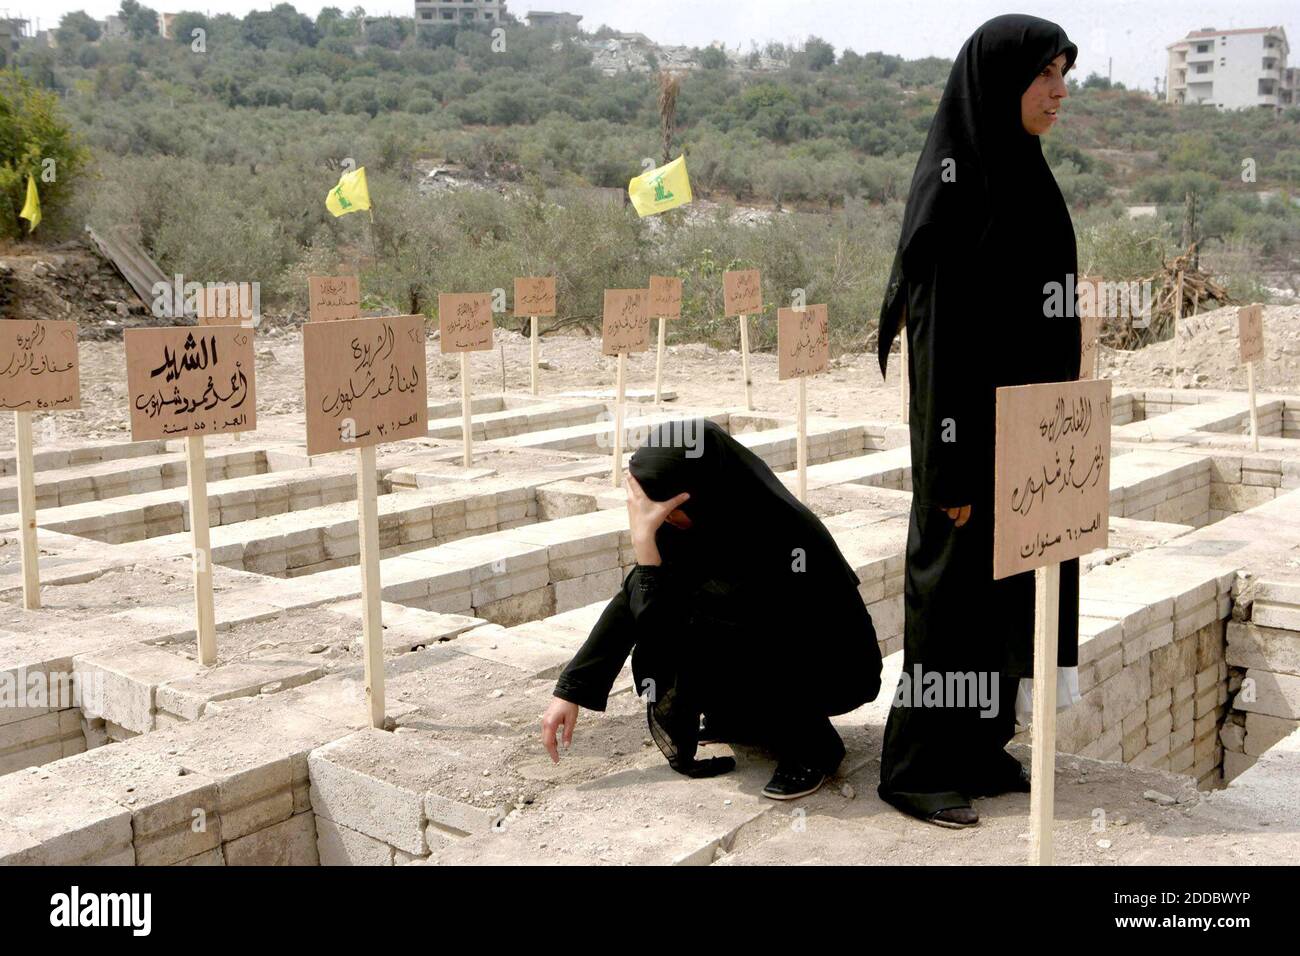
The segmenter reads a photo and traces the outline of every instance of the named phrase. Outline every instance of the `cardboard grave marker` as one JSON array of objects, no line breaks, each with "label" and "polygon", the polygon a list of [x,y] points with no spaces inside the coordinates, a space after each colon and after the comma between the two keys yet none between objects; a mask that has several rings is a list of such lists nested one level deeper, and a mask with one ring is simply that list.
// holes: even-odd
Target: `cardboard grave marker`
[{"label": "cardboard grave marker", "polygon": [[358,457],[357,492],[363,615],[364,676],[370,723],[378,729],[384,726],[385,705],[379,535],[375,449],[378,444],[428,435],[428,409],[424,316],[411,315],[307,323],[303,330],[308,455],[355,449]]},{"label": "cardboard grave marker", "polygon": [[602,354],[617,356],[616,394],[612,470],[612,481],[614,488],[622,484],[622,461],[624,434],[624,409],[626,356],[628,352],[648,350],[648,315],[650,294],[648,289],[627,289],[617,290],[605,289],[604,294],[602,322]]},{"label": "cardboard grave marker", "polygon": [[538,318],[544,316],[554,316],[556,312],[556,279],[552,276],[538,277],[517,277],[514,281],[515,317],[529,316],[530,320],[530,374],[531,394],[537,395],[539,391],[539,341]]},{"label": "cardboard grave marker", "polygon": [[1238,308],[1239,359],[1247,368],[1252,442],[1254,451],[1259,451],[1259,433],[1255,378],[1255,362],[1264,360],[1265,352],[1263,333],[1263,307],[1259,303]]},{"label": "cardboard grave marker", "polygon": [[799,501],[805,501],[807,496],[807,427],[806,378],[827,370],[829,362],[829,327],[827,306],[823,304],[807,305],[804,309],[782,308],[777,311],[778,350],[778,379],[798,378],[797,451],[797,485]]},{"label": "cardboard grave marker", "polygon": [[208,667],[216,663],[215,617],[213,605],[205,446],[205,436],[246,431],[256,428],[254,330],[236,325],[127,329],[125,339],[130,424],[133,441],[185,437],[195,596],[197,642],[200,662]]},{"label": "cardboard grave marker", "polygon": [[463,464],[468,468],[472,463],[472,434],[469,351],[492,350],[494,326],[490,293],[440,293],[438,299],[440,346],[443,354],[459,353],[461,366],[460,375],[462,388]]},{"label": "cardboard grave marker", "polygon": [[49,321],[5,320],[0,325],[0,407],[14,411],[24,607],[29,610],[40,609],[39,578],[32,412],[76,409],[80,407],[77,323],[73,321]]},{"label": "cardboard grave marker", "polygon": [[254,325],[255,313],[251,283],[232,283],[212,283],[205,286],[196,300],[197,311],[196,316],[199,325],[209,326],[218,325]]},{"label": "cardboard grave marker", "polygon": [[[222,325],[238,325],[251,328],[256,325],[251,283],[214,283],[204,286],[201,293],[196,299],[196,318],[199,325],[207,326]],[[237,431],[231,434],[232,442],[238,442],[240,437]]]},{"label": "cardboard grave marker", "polygon": [[353,274],[342,276],[310,276],[308,280],[309,290],[309,322],[349,320],[360,318],[360,301],[359,278]]},{"label": "cardboard grave marker", "polygon": [[748,315],[762,313],[761,279],[759,270],[724,271],[724,316],[739,316],[742,368],[745,387],[746,408],[752,411],[752,384],[749,366]]},{"label": "cardboard grave marker", "polygon": [[303,326],[307,452],[311,456],[426,436],[428,416],[424,320],[420,314],[312,323]]},{"label": "cardboard grave marker", "polygon": [[1099,338],[1102,330],[1103,318],[1103,281],[1100,277],[1086,276],[1078,278],[1077,289],[1078,314],[1081,326],[1081,345],[1079,375],[1079,379],[1092,379],[1099,378]]},{"label": "cardboard grave marker", "polygon": [[656,404],[661,404],[662,388],[662,375],[666,338],[666,319],[681,317],[682,280],[674,277],[651,276],[649,282],[649,293],[650,297],[649,314],[658,318],[658,339],[656,365],[655,400]]},{"label": "cardboard grave marker", "polygon": [[1053,858],[1052,845],[1060,563],[1108,545],[1111,402],[1111,383],[1105,379],[998,388],[996,402],[994,533],[994,579],[1034,570],[1036,578],[1030,815],[1031,864],[1049,865]]}]

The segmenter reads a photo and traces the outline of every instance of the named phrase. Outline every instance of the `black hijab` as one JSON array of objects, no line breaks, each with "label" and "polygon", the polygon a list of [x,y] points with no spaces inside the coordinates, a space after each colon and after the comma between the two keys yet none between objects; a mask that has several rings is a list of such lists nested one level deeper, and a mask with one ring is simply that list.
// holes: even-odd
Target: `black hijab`
[{"label": "black hijab", "polygon": [[655,538],[662,558],[673,570],[695,579],[723,580],[752,587],[789,571],[794,549],[803,549],[809,573],[819,575],[819,586],[830,588],[841,585],[856,589],[860,582],[822,522],[786,488],[762,460],[711,420],[694,420],[659,425],[631,458],[629,469],[650,499],[664,502],[685,491],[691,496],[681,509],[691,519],[692,527],[683,531],[665,522]]},{"label": "black hijab", "polygon": [[966,41],[954,62],[912,180],[893,269],[881,311],[878,344],[880,368],[885,373],[891,344],[901,325],[904,279],[922,276],[929,265],[947,255],[965,255],[981,261],[1006,238],[1020,239],[1017,249],[1034,261],[1017,260],[1019,267],[1037,283],[1034,288],[1041,301],[1041,277],[1072,275],[1076,267],[1074,236],[1067,208],[1042,152],[1039,137],[1024,131],[1020,111],[1021,97],[1037,75],[1060,54],[1065,54],[1067,71],[1074,63],[1078,50],[1058,24],[1027,15],[1002,15],[986,22]]}]

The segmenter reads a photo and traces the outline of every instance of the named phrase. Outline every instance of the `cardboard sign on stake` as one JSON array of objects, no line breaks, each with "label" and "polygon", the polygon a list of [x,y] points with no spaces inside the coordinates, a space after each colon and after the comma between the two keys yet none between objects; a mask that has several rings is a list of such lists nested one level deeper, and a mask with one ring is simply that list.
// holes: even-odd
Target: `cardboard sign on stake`
[{"label": "cardboard sign on stake", "polygon": [[303,335],[307,451],[310,456],[426,436],[428,413],[424,316],[407,315],[304,324]]},{"label": "cardboard sign on stake", "polygon": [[807,305],[804,309],[780,308],[777,314],[778,336],[778,376],[779,380],[798,379],[797,447],[797,491],[800,502],[807,498],[807,416],[806,377],[825,371],[829,363],[829,331],[828,310],[825,304]]},{"label": "cardboard sign on stake", "polygon": [[341,276],[310,276],[308,280],[309,290],[309,322],[349,320],[360,318],[360,302],[359,279],[354,274]]},{"label": "cardboard sign on stake", "polygon": [[748,410],[753,410],[752,391],[752,380],[749,363],[748,316],[762,312],[761,280],[759,270],[724,271],[724,316],[739,315],[740,342],[746,406]]},{"label": "cardboard sign on stake", "polygon": [[253,326],[255,318],[255,313],[251,282],[211,283],[205,286],[195,301],[197,312],[196,318],[199,325],[207,326],[234,325]]},{"label": "cardboard sign on stake", "polygon": [[1265,357],[1265,349],[1263,333],[1263,307],[1259,304],[1238,307],[1238,322],[1239,356],[1241,363],[1245,364],[1262,361]]},{"label": "cardboard sign on stake", "polygon": [[440,293],[438,299],[440,347],[443,354],[459,353],[462,401],[463,465],[468,468],[472,463],[472,435],[469,351],[492,350],[494,327],[490,293]]},{"label": "cardboard sign on stake", "polygon": [[615,415],[612,469],[612,481],[614,488],[622,484],[622,461],[624,434],[624,410],[626,355],[632,351],[645,351],[648,347],[648,314],[650,293],[648,289],[606,289],[604,293],[602,321],[602,350],[604,355],[617,355]]},{"label": "cardboard sign on stake", "polygon": [[1111,406],[1111,383],[1105,379],[998,388],[996,395],[996,413],[993,577],[999,579],[1034,569],[1036,574],[1033,713],[1030,810],[1031,863],[1042,866],[1052,862],[1057,659],[1061,563],[1108,545]]},{"label": "cardboard sign on stake", "polygon": [[134,442],[250,431],[256,428],[254,330],[235,325],[208,326],[129,329],[124,333],[131,435]]},{"label": "cardboard sign on stake", "polygon": [[186,441],[187,471],[195,601],[195,628],[200,662],[207,667],[217,663],[204,440],[209,435],[247,431],[256,428],[255,373],[253,330],[237,325],[128,329],[124,335],[127,366],[127,390],[132,438],[137,441],[184,437]]},{"label": "cardboard sign on stake", "polygon": [[539,337],[538,316],[554,316],[556,312],[556,281],[554,276],[539,277],[517,277],[514,282],[515,317],[529,316],[530,322],[530,394],[539,394]]},{"label": "cardboard sign on stake", "polygon": [[362,579],[364,678],[370,724],[378,729],[384,727],[385,709],[379,530],[377,506],[376,445],[427,435],[428,407],[424,318],[421,314],[308,323],[303,330],[308,454],[356,449],[358,462],[357,484],[359,563]]},{"label": "cardboard sign on stake", "polygon": [[1086,276],[1078,278],[1077,289],[1078,314],[1081,324],[1081,347],[1079,379],[1092,379],[1099,378],[1099,340],[1103,325],[1104,288],[1102,278],[1094,276]]},{"label": "cardboard sign on stake", "polygon": [[674,277],[651,276],[649,282],[650,306],[650,315],[658,318],[658,332],[656,366],[655,403],[661,405],[663,361],[666,344],[666,319],[681,317],[682,280]]},{"label": "cardboard sign on stake", "polygon": [[24,607],[31,611],[40,608],[40,594],[32,420],[33,410],[68,410],[80,407],[77,323],[72,321],[47,321],[7,320],[0,324],[0,408],[14,410],[21,555]]}]

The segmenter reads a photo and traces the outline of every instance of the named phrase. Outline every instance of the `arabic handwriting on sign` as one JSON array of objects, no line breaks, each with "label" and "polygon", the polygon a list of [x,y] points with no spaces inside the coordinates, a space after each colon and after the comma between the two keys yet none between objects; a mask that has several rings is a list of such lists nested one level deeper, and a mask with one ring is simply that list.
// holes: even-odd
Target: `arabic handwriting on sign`
[{"label": "arabic handwriting on sign", "polygon": [[185,340],[181,356],[177,357],[170,347],[164,346],[164,362],[150,372],[150,378],[165,374],[165,381],[172,382],[180,378],[184,371],[205,370],[220,363],[216,335],[201,335],[196,343],[194,334],[190,333]]},{"label": "arabic handwriting on sign", "polygon": [[555,311],[555,277],[522,277],[516,279],[515,311],[517,315],[553,315]]},{"label": "arabic handwriting on sign", "polygon": [[0,372],[0,376],[14,377],[24,373],[34,376],[45,374],[59,374],[72,370],[75,366],[75,361],[67,360],[62,364],[46,351],[39,351],[46,342],[47,335],[44,323],[36,322],[29,333],[15,336],[16,351],[11,352],[8,361]]}]

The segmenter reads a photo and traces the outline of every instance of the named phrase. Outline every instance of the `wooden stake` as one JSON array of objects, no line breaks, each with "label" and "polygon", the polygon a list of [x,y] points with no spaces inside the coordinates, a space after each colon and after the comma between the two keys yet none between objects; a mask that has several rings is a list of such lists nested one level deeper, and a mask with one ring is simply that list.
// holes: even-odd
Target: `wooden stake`
[{"label": "wooden stake", "polygon": [[24,606],[28,611],[41,608],[38,554],[35,483],[33,453],[33,438],[31,412],[15,411],[16,450],[19,508],[21,528],[21,558],[23,577],[23,594]]},{"label": "wooden stake", "polygon": [[1031,838],[1031,865],[1052,865],[1053,859],[1054,782],[1058,637],[1060,586],[1060,563],[1053,563],[1036,569],[1035,628],[1030,810]]},{"label": "wooden stake", "polygon": [[471,400],[469,374],[469,352],[460,352],[463,431],[463,464],[467,469],[472,463],[472,437]]},{"label": "wooden stake", "polygon": [[626,353],[621,351],[617,355],[616,403],[612,471],[612,484],[617,489],[622,483],[622,462],[624,431],[624,409]]},{"label": "wooden stake", "polygon": [[191,530],[196,633],[200,664],[211,667],[217,663],[214,604],[212,582],[212,560],[210,544],[208,501],[206,483],[206,462],[204,436],[186,436],[187,476]]},{"label": "wooden stake", "polygon": [[801,502],[806,502],[807,496],[807,427],[806,378],[802,376],[798,379],[797,451],[798,497]]},{"label": "wooden stake", "polygon": [[1245,384],[1251,392],[1251,441],[1256,451],[1260,450],[1260,411],[1255,404],[1255,363],[1248,361],[1245,365]]},{"label": "wooden stake", "polygon": [[747,316],[739,315],[743,379],[744,377],[746,410],[753,410],[751,376],[749,362],[749,349]]},{"label": "wooden stake", "polygon": [[385,699],[379,532],[377,507],[376,453],[374,445],[358,449],[357,501],[360,550],[359,560],[362,578],[363,635],[365,693],[371,726],[382,730],[385,717]]},{"label": "wooden stake", "polygon": [[539,338],[538,319],[535,315],[529,318],[531,330],[530,338],[531,395],[539,395]]},{"label": "wooden stake", "polygon": [[658,345],[656,365],[655,400],[656,405],[661,404],[662,376],[666,336],[666,320],[661,315],[658,320]]},{"label": "wooden stake", "polygon": [[1176,289],[1175,316],[1173,328],[1173,361],[1172,384],[1174,388],[1178,387],[1179,344],[1178,339],[1178,324],[1182,316],[1183,300],[1182,302],[1183,275],[1181,271],[1177,274]]}]

